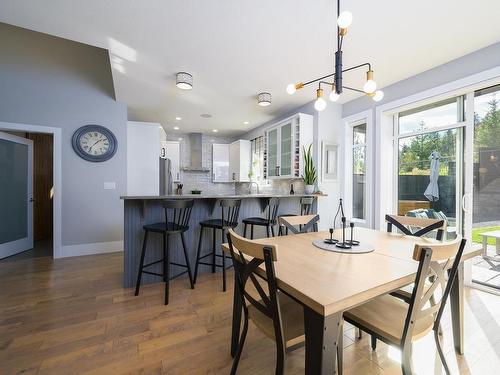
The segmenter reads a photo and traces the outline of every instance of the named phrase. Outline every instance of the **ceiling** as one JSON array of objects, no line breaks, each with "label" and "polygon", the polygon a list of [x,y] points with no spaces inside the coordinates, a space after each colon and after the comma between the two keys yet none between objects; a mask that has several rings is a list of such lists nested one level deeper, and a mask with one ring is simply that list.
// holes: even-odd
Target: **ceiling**
[{"label": "ceiling", "polygon": [[[280,1],[258,0],[146,0],[79,0],[0,0],[0,21],[108,49],[113,53],[113,75],[117,99],[128,104],[130,119],[160,122],[169,131],[178,126],[181,132],[194,131],[211,132],[213,128],[225,135],[240,134],[313,99],[315,87],[309,87],[292,96],[286,95],[285,86],[292,81],[304,81],[333,71],[334,16],[335,6],[333,0],[292,0]],[[364,62],[372,62],[378,87],[383,87],[491,44],[500,41],[500,1],[484,0],[422,0],[416,1],[386,0],[343,0],[340,8],[350,10],[355,17],[344,42],[344,67]],[[178,70],[190,72],[194,77],[194,90],[184,91],[175,87],[175,74]],[[256,105],[256,95],[263,90],[273,94],[273,105],[264,108]],[[345,74],[344,81],[351,86],[361,87],[364,73],[359,71]],[[342,102],[356,98],[351,93],[342,96]],[[213,115],[208,120],[199,116],[206,113]]]}]

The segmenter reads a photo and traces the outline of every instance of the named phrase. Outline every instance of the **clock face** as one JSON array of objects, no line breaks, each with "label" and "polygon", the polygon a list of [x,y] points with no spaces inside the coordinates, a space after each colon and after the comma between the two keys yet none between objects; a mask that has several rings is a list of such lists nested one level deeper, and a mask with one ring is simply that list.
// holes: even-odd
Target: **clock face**
[{"label": "clock face", "polygon": [[108,160],[115,154],[117,147],[117,140],[113,133],[108,129],[99,125],[87,125],[80,128],[73,134],[72,143],[74,151],[82,158],[88,161],[95,162],[102,162]]},{"label": "clock face", "polygon": [[90,155],[97,156],[103,155],[107,153],[110,145],[108,137],[100,132],[96,131],[90,131],[82,134],[79,140],[80,146],[83,151]]}]

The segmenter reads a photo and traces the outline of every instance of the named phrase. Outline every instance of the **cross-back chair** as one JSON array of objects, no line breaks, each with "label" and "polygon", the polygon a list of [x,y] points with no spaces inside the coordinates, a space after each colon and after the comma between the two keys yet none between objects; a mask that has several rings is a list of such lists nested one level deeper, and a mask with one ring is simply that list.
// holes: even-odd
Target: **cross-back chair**
[{"label": "cross-back chair", "polygon": [[386,215],[385,219],[387,223],[387,232],[392,232],[393,226],[400,230],[403,234],[412,236],[421,237],[437,229],[436,238],[438,240],[443,240],[443,236],[446,231],[446,222],[441,219],[433,219],[394,215]]},{"label": "cross-back chair", "polygon": [[[424,244],[416,244],[413,253],[413,259],[419,262],[413,290],[409,304],[390,295],[385,295],[374,299],[353,309],[344,312],[344,319],[348,322],[388,344],[400,348],[402,352],[402,369],[404,375],[409,375],[413,373],[411,357],[412,351],[412,342],[424,336],[432,330],[439,355],[445,370],[448,375],[450,371],[439,340],[439,326],[446,302],[450,293],[466,243],[465,239],[458,238],[448,243]],[[426,289],[426,283],[430,275],[432,282]]]},{"label": "cross-back chair", "polygon": [[[297,302],[282,292],[278,291],[274,264],[278,258],[278,250],[276,245],[270,245],[260,244],[240,236],[230,228],[227,235],[229,248],[235,270],[236,282],[244,313],[244,323],[230,375],[236,374],[238,365],[247,334],[249,318],[267,336],[276,342],[277,355],[275,374],[284,374],[284,357],[286,349],[292,349],[304,342],[304,326],[303,307]],[[256,290],[258,297],[254,298],[250,292],[249,286]],[[263,272],[263,278],[259,277],[258,271]],[[264,265],[263,269],[259,268]]]},{"label": "cross-back chair", "polygon": [[[286,232],[287,234],[289,229],[293,234],[306,233],[310,231],[317,231],[317,223],[319,220],[319,215],[304,215],[300,216],[280,216],[278,219],[280,227],[286,228]],[[280,230],[281,234],[283,232]]]}]

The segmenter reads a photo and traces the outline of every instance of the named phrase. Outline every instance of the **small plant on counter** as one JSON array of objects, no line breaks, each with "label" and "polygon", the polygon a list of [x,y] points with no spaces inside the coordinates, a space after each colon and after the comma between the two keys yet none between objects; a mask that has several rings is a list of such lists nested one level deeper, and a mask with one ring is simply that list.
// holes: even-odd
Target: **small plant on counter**
[{"label": "small plant on counter", "polygon": [[314,185],[317,179],[317,172],[316,168],[313,163],[312,156],[312,144],[310,144],[307,150],[303,146],[303,170],[304,172],[302,176],[305,186],[305,194],[312,194],[314,191],[315,185]]}]

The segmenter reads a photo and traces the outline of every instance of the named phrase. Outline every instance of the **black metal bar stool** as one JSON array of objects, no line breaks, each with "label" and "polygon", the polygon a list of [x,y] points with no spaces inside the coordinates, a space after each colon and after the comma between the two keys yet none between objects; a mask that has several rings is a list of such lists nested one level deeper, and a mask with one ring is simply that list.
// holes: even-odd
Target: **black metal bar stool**
[{"label": "black metal bar stool", "polygon": [[[234,229],[238,224],[238,219],[241,203],[241,199],[224,199],[220,201],[221,211],[221,219],[213,219],[202,221],[200,223],[200,230],[197,253],[194,277],[194,283],[196,283],[198,272],[198,268],[199,264],[210,266],[212,267],[212,273],[215,273],[217,267],[221,267],[223,272],[223,291],[226,292],[226,258],[231,260],[231,256],[227,256],[221,251],[221,255],[216,253],[216,233],[217,229],[221,230],[222,240],[223,244],[226,240],[225,233],[229,228]],[[201,245],[204,228],[212,229],[212,251],[209,253],[202,256],[201,253]],[[200,260],[207,257],[212,255],[212,262],[208,263]],[[222,264],[217,264],[216,260],[218,257],[222,259]]]},{"label": "black metal bar stool", "polygon": [[[312,213],[312,208],[314,201],[315,197],[302,197],[300,200],[300,216],[309,215]],[[278,233],[279,237],[283,235],[283,229],[285,229],[285,232],[287,236],[288,234],[288,228],[284,227],[280,222],[278,219],[279,226]],[[297,214],[280,214],[279,217],[290,216],[297,216]],[[317,231],[317,224],[314,225],[314,230]]]},{"label": "black metal bar stool", "polygon": [[279,198],[271,198],[268,200],[266,216],[265,218],[259,217],[252,217],[243,219],[244,227],[244,237],[246,237],[247,225],[251,225],[251,231],[250,238],[253,239],[254,235],[254,226],[262,226],[266,227],[267,237],[270,237],[270,229],[273,237],[275,236],[274,227],[277,222],[277,214],[279,207],[280,202]]},{"label": "black metal bar stool", "polygon": [[[190,228],[188,226],[192,208],[194,204],[194,200],[167,200],[163,201],[163,205],[165,213],[165,222],[144,225],[143,228],[145,232],[135,292],[136,297],[139,293],[142,275],[144,273],[161,277],[165,283],[165,306],[169,301],[169,280],[170,282],[169,268],[170,264],[187,268],[187,270],[174,277],[179,276],[187,272],[188,274],[191,287],[193,289],[194,285],[185,242],[184,233]],[[144,260],[146,251],[149,232],[159,233],[163,235],[163,258],[158,260],[144,265]],[[169,245],[169,235],[180,234],[185,258],[186,264],[182,264],[170,262]],[[145,268],[163,262],[163,273],[152,272],[144,270]]]}]

